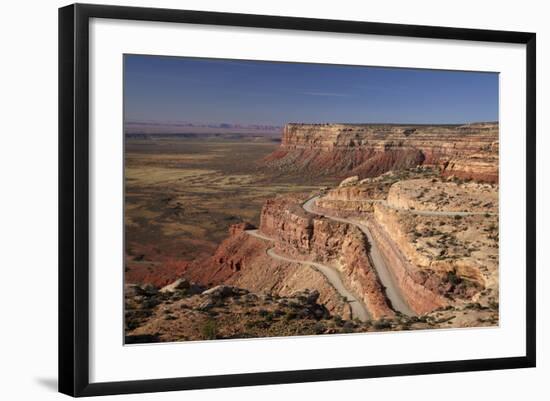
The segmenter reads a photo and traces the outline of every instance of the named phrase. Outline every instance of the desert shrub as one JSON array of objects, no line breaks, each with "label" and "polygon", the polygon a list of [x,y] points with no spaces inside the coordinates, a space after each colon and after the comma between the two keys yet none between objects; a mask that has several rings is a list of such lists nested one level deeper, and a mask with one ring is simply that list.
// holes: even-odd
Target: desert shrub
[{"label": "desert shrub", "polygon": [[451,316],[449,317],[440,319],[434,322],[435,323],[439,324],[446,323],[451,323],[452,320],[456,318],[456,316]]},{"label": "desert shrub", "polygon": [[212,310],[208,310],[204,312],[209,316],[212,317],[218,316],[220,314],[216,311]]},{"label": "desert shrub", "polygon": [[325,332],[326,328],[324,324],[320,322],[316,322],[313,327],[315,334],[322,334]]},{"label": "desert shrub", "polygon": [[132,320],[126,319],[126,329],[129,330],[133,330],[136,328],[140,326],[141,322],[138,320]]},{"label": "desert shrub", "polygon": [[180,299],[189,295],[189,294],[187,289],[179,289],[172,293],[171,296],[174,299]]},{"label": "desert shrub", "polygon": [[412,326],[412,324],[409,320],[405,320],[400,322],[401,324],[401,330],[411,330]]},{"label": "desert shrub", "polygon": [[149,298],[144,300],[142,304],[142,307],[146,309],[150,309],[153,308],[159,304],[161,302],[155,297],[151,297]]},{"label": "desert shrub", "polygon": [[447,274],[447,282],[448,280],[451,284],[456,285],[460,284],[462,280],[461,279],[457,274],[456,271],[452,270],[454,271],[449,271]]},{"label": "desert shrub", "polygon": [[201,333],[203,338],[207,340],[209,340],[216,339],[218,332],[216,321],[212,319],[210,319],[205,322],[201,328]]},{"label": "desert shrub", "polygon": [[289,321],[297,318],[297,313],[293,311],[290,311],[286,313],[285,318],[286,321]]},{"label": "desert shrub", "polygon": [[279,317],[284,315],[285,314],[284,310],[281,309],[277,309],[272,312],[274,318],[275,317]]},{"label": "desert shrub", "polygon": [[417,322],[426,323],[428,319],[428,317],[424,315],[420,316],[417,317]]},{"label": "desert shrub", "polygon": [[373,323],[375,324],[373,325],[376,330],[383,330],[391,328],[391,324],[389,321],[383,320],[379,320]]},{"label": "desert shrub", "polygon": [[245,323],[245,328],[250,330],[251,329],[255,328],[257,326],[257,322],[255,321],[248,321],[246,322]]}]

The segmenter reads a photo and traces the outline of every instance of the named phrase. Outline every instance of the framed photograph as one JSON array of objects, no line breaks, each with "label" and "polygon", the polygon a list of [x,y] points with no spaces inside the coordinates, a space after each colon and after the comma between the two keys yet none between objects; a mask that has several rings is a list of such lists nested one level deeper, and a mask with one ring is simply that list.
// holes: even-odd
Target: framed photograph
[{"label": "framed photograph", "polygon": [[74,396],[84,396],[534,367],[535,363],[535,33],[192,11],[77,4],[59,9],[59,391]]}]

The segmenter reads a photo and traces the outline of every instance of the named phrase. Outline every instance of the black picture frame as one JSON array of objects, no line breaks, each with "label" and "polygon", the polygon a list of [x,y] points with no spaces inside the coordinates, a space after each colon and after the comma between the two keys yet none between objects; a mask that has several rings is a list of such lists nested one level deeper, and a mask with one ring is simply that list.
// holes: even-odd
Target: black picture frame
[{"label": "black picture frame", "polygon": [[[87,396],[227,387],[336,380],[534,367],[536,363],[536,251],[536,182],[535,178],[536,152],[536,34],[531,33],[379,23],[179,10],[98,5],[75,4],[59,8],[59,391],[72,396]],[[526,268],[526,355],[518,357],[388,365],[222,375],[95,383],[89,382],[89,268],[88,264],[89,250],[89,141],[89,100],[88,62],[89,58],[89,22],[91,18],[99,18],[280,29],[459,40],[526,44],[526,147],[527,153]]]}]

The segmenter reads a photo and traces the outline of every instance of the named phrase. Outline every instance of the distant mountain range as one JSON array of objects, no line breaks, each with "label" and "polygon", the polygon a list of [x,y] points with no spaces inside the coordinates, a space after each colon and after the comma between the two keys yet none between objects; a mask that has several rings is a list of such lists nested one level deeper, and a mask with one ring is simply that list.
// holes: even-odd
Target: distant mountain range
[{"label": "distant mountain range", "polygon": [[127,121],[124,126],[126,134],[181,134],[188,133],[199,134],[203,133],[207,134],[218,133],[246,133],[264,134],[282,133],[283,126],[274,125],[252,124],[213,123],[172,122],[142,121]]}]

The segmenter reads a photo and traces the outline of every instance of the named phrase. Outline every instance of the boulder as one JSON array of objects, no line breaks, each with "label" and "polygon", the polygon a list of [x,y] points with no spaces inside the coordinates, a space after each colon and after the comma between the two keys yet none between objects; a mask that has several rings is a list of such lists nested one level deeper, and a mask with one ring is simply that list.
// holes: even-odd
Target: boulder
[{"label": "boulder", "polygon": [[189,289],[191,285],[189,281],[183,278],[180,278],[170,284],[167,285],[160,289],[160,292],[163,293],[170,292],[174,292],[178,290],[185,290]]},{"label": "boulder", "polygon": [[144,295],[144,291],[143,290],[139,285],[135,284],[125,284],[124,289],[125,297],[127,298],[131,298]]},{"label": "boulder", "polygon": [[141,288],[146,295],[156,295],[158,292],[158,288],[151,284],[145,284],[145,285],[141,287]]},{"label": "boulder", "polygon": [[202,294],[212,297],[221,297],[221,298],[233,296],[238,296],[243,295],[248,293],[248,291],[230,286],[226,285],[218,285],[202,292]]}]

